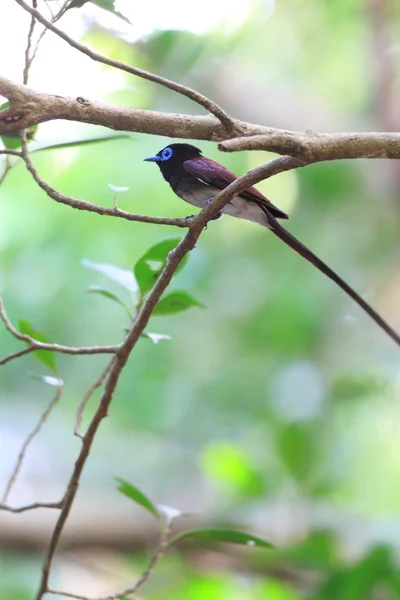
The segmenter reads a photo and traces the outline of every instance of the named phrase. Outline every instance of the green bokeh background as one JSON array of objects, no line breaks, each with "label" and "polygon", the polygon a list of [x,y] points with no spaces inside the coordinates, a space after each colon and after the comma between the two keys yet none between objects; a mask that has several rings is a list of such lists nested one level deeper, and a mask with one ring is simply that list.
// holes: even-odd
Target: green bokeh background
[{"label": "green bokeh background", "polygon": [[[108,419],[103,424],[85,471],[76,509],[87,523],[89,549],[85,556],[61,553],[54,572],[55,588],[72,586],[81,579],[68,571],[68,561],[95,561],[101,576],[82,575],[87,595],[103,595],[96,577],[118,590],[122,581],[133,581],[145,564],[154,529],[136,541],[137,519],[129,513],[128,501],[114,490],[113,476],[124,477],[159,502],[197,513],[203,523],[237,523],[278,545],[278,552],[248,549],[243,553],[193,550],[191,546],[170,553],[141,594],[144,599],[264,600],[400,598],[400,585],[394,560],[399,548],[400,457],[399,352],[395,345],[332,283],[261,228],[226,217],[208,225],[184,270],[174,279],[170,289],[185,289],[206,305],[175,316],[152,318],[148,330],[173,337],[156,345],[143,338],[135,348],[118,386]],[[199,89],[238,118],[287,129],[332,131],[384,129],[387,115],[380,107],[382,65],[373,42],[378,25],[373,19],[372,2],[339,0],[332,2],[287,0],[277,3],[275,12],[266,20],[262,3],[255,3],[251,17],[229,33],[222,26],[201,36],[185,31],[156,31],[132,44],[93,24],[87,31],[82,42],[106,54]],[[131,303],[128,292],[101,274],[81,266],[84,259],[130,269],[149,247],[164,239],[184,235],[180,229],[124,221],[72,210],[47,198],[19,163],[1,185],[0,258],[1,291],[11,321],[25,318],[52,341],[75,346],[118,343],[128,322],[122,308],[102,297],[85,293],[89,285],[101,285]],[[361,160],[319,164],[281,175],[258,186],[274,203],[292,214],[288,227],[373,304],[395,328],[400,329],[399,222],[399,166],[385,162]],[[175,197],[155,167],[142,159],[166,145],[169,139],[132,133],[128,138],[77,148],[33,154],[38,173],[63,193],[110,207],[114,199],[108,183],[130,187],[117,198],[120,207],[135,213],[183,217],[192,211]],[[35,442],[10,502],[14,504],[60,497],[80,445],[72,432],[78,402],[105,364],[106,358],[57,355],[58,373],[67,383],[62,401]],[[0,393],[2,452],[1,484],[5,485],[22,443],[53,391],[27,374],[47,372],[31,354],[1,368]],[[1,598],[31,599],[38,579],[43,547],[6,542],[0,552]],[[153,84],[121,74],[126,87],[109,93],[101,100],[124,106],[194,114],[201,111],[186,99]],[[132,533],[132,550],[109,547],[103,556],[89,534],[117,516]],[[195,142],[206,154],[239,174],[271,158],[265,153],[220,154],[215,143]],[[394,94],[399,93],[398,45],[400,13],[395,3],[387,3],[385,39],[394,64],[390,80]],[[69,133],[75,139],[105,134],[97,128],[68,123]],[[2,327],[0,334],[2,356],[22,347]],[[51,139],[52,124],[39,127],[38,137]],[[95,394],[86,413],[87,423],[100,395]]]}]

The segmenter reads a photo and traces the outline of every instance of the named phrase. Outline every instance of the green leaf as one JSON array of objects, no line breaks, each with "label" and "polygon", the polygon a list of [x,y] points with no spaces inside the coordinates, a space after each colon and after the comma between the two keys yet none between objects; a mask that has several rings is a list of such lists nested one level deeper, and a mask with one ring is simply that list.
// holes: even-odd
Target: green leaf
[{"label": "green leaf", "polygon": [[239,530],[231,529],[220,528],[216,529],[201,529],[191,530],[177,534],[170,542],[169,545],[186,538],[195,538],[217,542],[232,543],[254,547],[273,548],[272,544],[263,539]]},{"label": "green leaf", "polygon": [[117,296],[111,292],[99,286],[95,285],[91,285],[88,289],[89,294],[90,293],[96,293],[101,295],[117,303],[124,308],[130,320],[131,318],[132,320],[132,316],[130,311],[127,305]]},{"label": "green leaf", "polygon": [[[7,149],[14,150],[19,149],[21,146],[20,132],[10,133],[6,135],[1,136],[2,142]],[[39,126],[35,124],[26,129],[27,140],[30,141],[34,136]],[[10,105],[8,101],[0,105],[0,111],[7,109]]]},{"label": "green leaf", "polygon": [[91,0],[72,0],[70,4],[67,6],[66,10],[73,8],[79,8],[81,7],[85,4]]},{"label": "green leaf", "polygon": [[121,18],[127,22],[130,23],[129,19],[122,14],[116,10],[114,6],[115,0],[72,0],[65,10],[68,10],[72,8],[81,8],[85,4],[90,1],[95,4],[101,8],[110,12]]},{"label": "green leaf", "polygon": [[111,264],[103,263],[96,263],[87,259],[82,259],[82,265],[86,267],[100,272],[110,279],[118,283],[124,287],[131,292],[138,292],[138,286],[132,272],[128,270],[123,269]]},{"label": "green leaf", "polygon": [[313,424],[294,423],[289,425],[279,432],[277,440],[277,445],[280,457],[291,475],[293,476],[304,485],[305,481],[309,480],[312,473],[320,457],[316,448],[315,431]]},{"label": "green leaf", "polygon": [[153,315],[159,316],[179,313],[193,306],[197,306],[205,309],[205,305],[201,303],[188,293],[183,291],[177,291],[171,293],[160,300],[153,311]]},{"label": "green leaf", "polygon": [[[36,331],[28,321],[21,319],[19,321],[19,331],[23,334],[28,335],[32,338],[40,342],[48,343],[48,339],[43,333]],[[44,364],[54,372],[52,373],[56,373],[57,371],[54,352],[49,350],[36,350],[32,352],[38,360]],[[28,347],[29,345],[28,341],[27,343]]]},{"label": "green leaf", "polygon": [[31,152],[38,152],[46,150],[58,149],[73,148],[93,144],[121,139],[132,139],[128,134],[116,134],[114,135],[109,135],[72,141],[68,142],[54,142],[49,145],[41,145],[31,149]]},{"label": "green leaf", "polygon": [[153,503],[138,489],[129,483],[125,480],[121,478],[115,478],[118,483],[118,490],[132,500],[152,513],[159,521],[160,517],[159,513]]},{"label": "green leaf", "polygon": [[92,0],[93,3],[99,6],[99,7],[112,13],[129,23],[130,23],[129,19],[121,13],[115,9],[114,4],[115,4],[115,0]]},{"label": "green leaf", "polygon": [[[21,147],[20,133],[16,132],[1,136],[1,139],[5,147],[5,148],[13,150],[17,149]],[[27,139],[28,141],[32,139],[37,131],[38,125],[35,124],[26,129]],[[11,104],[7,101],[0,105],[0,111],[7,109]]]},{"label": "green leaf", "polygon": [[[137,262],[134,267],[135,276],[142,294],[143,295],[150,291],[159,277],[165,266],[167,261],[168,255],[178,244],[181,240],[181,238],[171,238],[158,243],[149,249]],[[180,264],[176,272],[177,273],[183,269],[188,260],[188,256],[187,254]]]}]

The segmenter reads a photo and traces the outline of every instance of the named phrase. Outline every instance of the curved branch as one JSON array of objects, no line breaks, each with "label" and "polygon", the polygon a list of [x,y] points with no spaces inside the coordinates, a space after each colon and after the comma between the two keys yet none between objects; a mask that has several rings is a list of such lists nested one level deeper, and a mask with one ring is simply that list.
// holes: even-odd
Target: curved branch
[{"label": "curved branch", "polygon": [[17,339],[31,345],[29,347],[21,351],[8,356],[1,360],[0,364],[4,364],[15,358],[37,350],[46,350],[73,355],[111,354],[116,354],[120,349],[120,345],[81,347],[73,347],[52,343],[41,342],[29,336],[18,331],[12,324],[6,313],[4,303],[0,296],[0,318],[4,323],[7,330]]},{"label": "curved branch", "polygon": [[155,217],[130,213],[121,209],[116,206],[109,208],[94,204],[87,201],[74,198],[63,194],[48,184],[38,173],[28,153],[26,136],[23,132],[21,139],[22,140],[21,155],[28,170],[37,184],[45,191],[48,196],[57,202],[67,205],[75,209],[87,211],[96,213],[102,216],[106,215],[121,218],[126,220],[133,221],[156,224],[169,225],[185,228],[189,226],[191,218],[179,218]]},{"label": "curved branch", "polygon": [[24,10],[28,12],[47,28],[65,41],[72,47],[81,52],[93,60],[118,69],[160,85],[187,97],[203,107],[220,121],[229,133],[232,129],[233,125],[232,118],[217,104],[202,94],[186,86],[165,78],[146,71],[106,57],[77,42],[41,15],[41,13],[30,6],[23,0],[15,0]]},{"label": "curved branch", "polygon": [[25,440],[22,446],[12,473],[6,486],[2,499],[2,504],[5,505],[21,469],[28,447],[36,436],[52,411],[61,398],[63,391],[63,385],[59,385],[54,396],[40,417],[38,422]]}]

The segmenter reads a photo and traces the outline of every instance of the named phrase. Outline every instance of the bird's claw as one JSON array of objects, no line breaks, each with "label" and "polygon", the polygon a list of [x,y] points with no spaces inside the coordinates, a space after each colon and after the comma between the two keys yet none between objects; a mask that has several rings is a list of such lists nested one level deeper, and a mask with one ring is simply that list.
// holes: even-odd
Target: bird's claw
[{"label": "bird's claw", "polygon": [[[209,198],[203,202],[203,205],[208,206],[210,205],[213,199],[214,198]],[[222,215],[221,211],[220,213],[219,211],[215,216],[210,219],[211,220],[215,220],[219,219]],[[207,229],[207,226],[206,227]]]}]

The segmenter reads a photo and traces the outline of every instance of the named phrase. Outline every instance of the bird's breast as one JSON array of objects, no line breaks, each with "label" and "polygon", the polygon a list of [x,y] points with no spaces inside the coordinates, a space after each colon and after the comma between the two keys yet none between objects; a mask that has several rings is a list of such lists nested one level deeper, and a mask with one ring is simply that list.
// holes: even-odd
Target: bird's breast
[{"label": "bird's breast", "polygon": [[200,208],[203,208],[206,201],[214,197],[220,190],[203,182],[194,178],[177,177],[171,176],[169,182],[174,192],[182,199],[190,204]]}]

